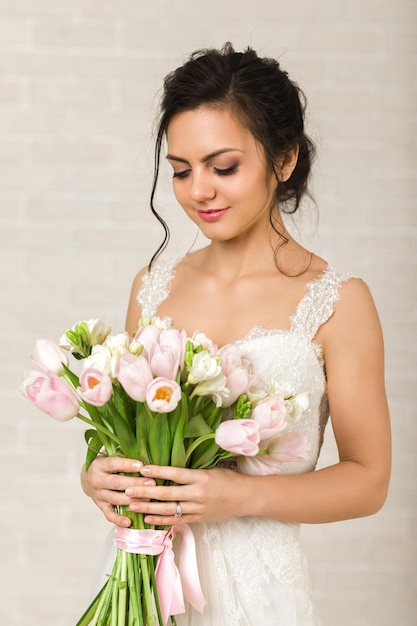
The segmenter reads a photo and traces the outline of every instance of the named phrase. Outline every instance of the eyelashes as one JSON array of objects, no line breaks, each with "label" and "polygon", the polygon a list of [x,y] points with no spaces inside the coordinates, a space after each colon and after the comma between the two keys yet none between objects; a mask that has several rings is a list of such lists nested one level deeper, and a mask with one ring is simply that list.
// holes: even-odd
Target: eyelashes
[{"label": "eyelashes", "polygon": [[175,172],[173,173],[172,178],[174,179],[176,178],[181,180],[186,178],[189,176],[190,170],[183,170],[185,171]]},{"label": "eyelashes", "polygon": [[[238,164],[235,164],[230,167],[226,168],[218,168],[214,167],[213,170],[216,175],[221,176],[228,176],[232,175],[236,172],[238,168]],[[181,180],[185,179],[190,175],[191,169],[181,171],[173,173],[173,177]]]},{"label": "eyelashes", "polygon": [[214,168],[215,173],[220,176],[228,176],[234,174],[237,170],[238,165],[236,164],[235,164],[230,167],[222,169],[218,168]]}]

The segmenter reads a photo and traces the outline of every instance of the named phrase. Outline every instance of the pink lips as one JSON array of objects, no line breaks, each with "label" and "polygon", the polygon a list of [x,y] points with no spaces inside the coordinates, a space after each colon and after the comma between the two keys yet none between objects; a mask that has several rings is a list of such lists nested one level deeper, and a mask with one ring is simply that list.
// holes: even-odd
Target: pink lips
[{"label": "pink lips", "polygon": [[205,221],[210,222],[214,221],[218,219],[227,212],[228,208],[223,208],[225,209],[215,209],[202,211],[198,211],[198,213],[199,217]]}]

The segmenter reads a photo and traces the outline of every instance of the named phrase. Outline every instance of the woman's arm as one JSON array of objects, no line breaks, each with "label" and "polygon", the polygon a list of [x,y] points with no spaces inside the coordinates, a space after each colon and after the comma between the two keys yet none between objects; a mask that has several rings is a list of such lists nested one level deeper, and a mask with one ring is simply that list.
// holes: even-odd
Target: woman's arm
[{"label": "woman's arm", "polygon": [[[117,525],[127,527],[131,525],[131,520],[126,516],[118,514],[115,509],[116,506],[128,505],[133,501],[125,494],[125,490],[133,484],[146,484],[155,485],[154,481],[122,475],[126,474],[137,474],[143,464],[136,460],[113,457],[99,456],[92,463],[87,472],[84,465],[81,471],[81,484],[84,491],[95,503],[105,516],[108,521]],[[147,272],[146,266],[135,277],[131,290],[126,321],[126,330],[132,337],[136,332],[141,314],[141,310],[137,303],[136,298],[142,284],[143,275]]]},{"label": "woman's arm", "polygon": [[382,333],[377,313],[369,290],[363,282],[355,279],[344,284],[342,300],[336,305],[334,315],[319,331],[317,341],[323,344],[328,384],[328,392],[333,428],[339,452],[339,463],[320,470],[299,475],[245,476],[221,469],[201,471],[151,466],[142,469],[141,474],[154,478],[162,478],[179,483],[179,487],[152,487],[144,485],[129,488],[126,495],[131,497],[155,499],[161,502],[131,502],[131,508],[148,514],[146,522],[157,524],[179,523],[175,516],[175,501],[180,501],[183,511],[182,522],[210,521],[247,515],[258,515],[291,522],[322,523],[369,515],[379,510],[385,500],[389,481],[391,449],[389,416],[384,383],[384,362]]}]

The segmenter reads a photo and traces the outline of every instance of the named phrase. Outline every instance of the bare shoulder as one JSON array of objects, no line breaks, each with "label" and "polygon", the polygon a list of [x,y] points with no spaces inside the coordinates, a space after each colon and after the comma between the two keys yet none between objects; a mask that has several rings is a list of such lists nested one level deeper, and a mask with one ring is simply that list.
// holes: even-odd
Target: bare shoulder
[{"label": "bare shoulder", "polygon": [[383,343],[381,326],[378,314],[372,294],[366,282],[359,278],[350,278],[343,281],[340,288],[340,298],[334,307],[334,313],[328,321],[319,331],[320,340],[328,356],[333,350],[345,356],[353,351],[363,355],[369,350],[380,352]]},{"label": "bare shoulder", "polygon": [[369,288],[365,281],[359,278],[352,277],[343,281],[340,288],[340,298],[335,307],[334,319],[335,323],[345,323],[350,319],[354,320],[359,318],[364,320],[367,317],[378,317],[373,297]]}]

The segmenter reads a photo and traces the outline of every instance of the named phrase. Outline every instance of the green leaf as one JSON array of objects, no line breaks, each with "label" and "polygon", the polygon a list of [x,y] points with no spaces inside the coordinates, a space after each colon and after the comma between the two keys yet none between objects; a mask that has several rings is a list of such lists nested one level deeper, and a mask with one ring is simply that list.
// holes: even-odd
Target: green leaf
[{"label": "green leaf", "polygon": [[89,429],[84,433],[85,440],[88,446],[86,454],[86,469],[87,471],[92,462],[97,456],[100,452],[102,448],[102,441],[100,436],[97,431],[93,429]]},{"label": "green leaf", "polygon": [[213,457],[219,452],[219,447],[213,440],[209,440],[211,441],[204,442],[193,452],[190,461],[189,467],[194,469],[203,468],[209,463],[211,466]]},{"label": "green leaf", "polygon": [[150,416],[143,403],[138,402],[136,405],[136,439],[138,451],[138,457],[145,465],[151,463],[148,446],[148,438],[150,422]]},{"label": "green leaf", "polygon": [[203,435],[213,432],[213,429],[209,427],[204,417],[200,414],[194,416],[189,419],[188,424],[185,435],[188,438],[197,438]]},{"label": "green leaf", "polygon": [[155,414],[151,422],[149,430],[149,450],[152,463],[159,465],[169,465],[171,454],[171,437],[167,413]]},{"label": "green leaf", "polygon": [[137,459],[138,457],[138,449],[135,436],[133,430],[122,415],[117,410],[111,402],[108,402],[105,407],[112,418],[113,426],[116,435],[118,439],[123,456],[130,458]]},{"label": "green leaf", "polygon": [[182,397],[177,409],[179,408],[178,419],[171,426],[171,435],[172,439],[171,454],[171,465],[178,467],[186,467],[186,454],[184,440],[186,436],[186,431],[188,427],[188,401],[186,395],[182,392]]},{"label": "green leaf", "polygon": [[71,371],[64,363],[62,363],[64,371],[64,375],[65,379],[69,381],[74,388],[77,388],[79,385],[79,380],[78,376]]}]

